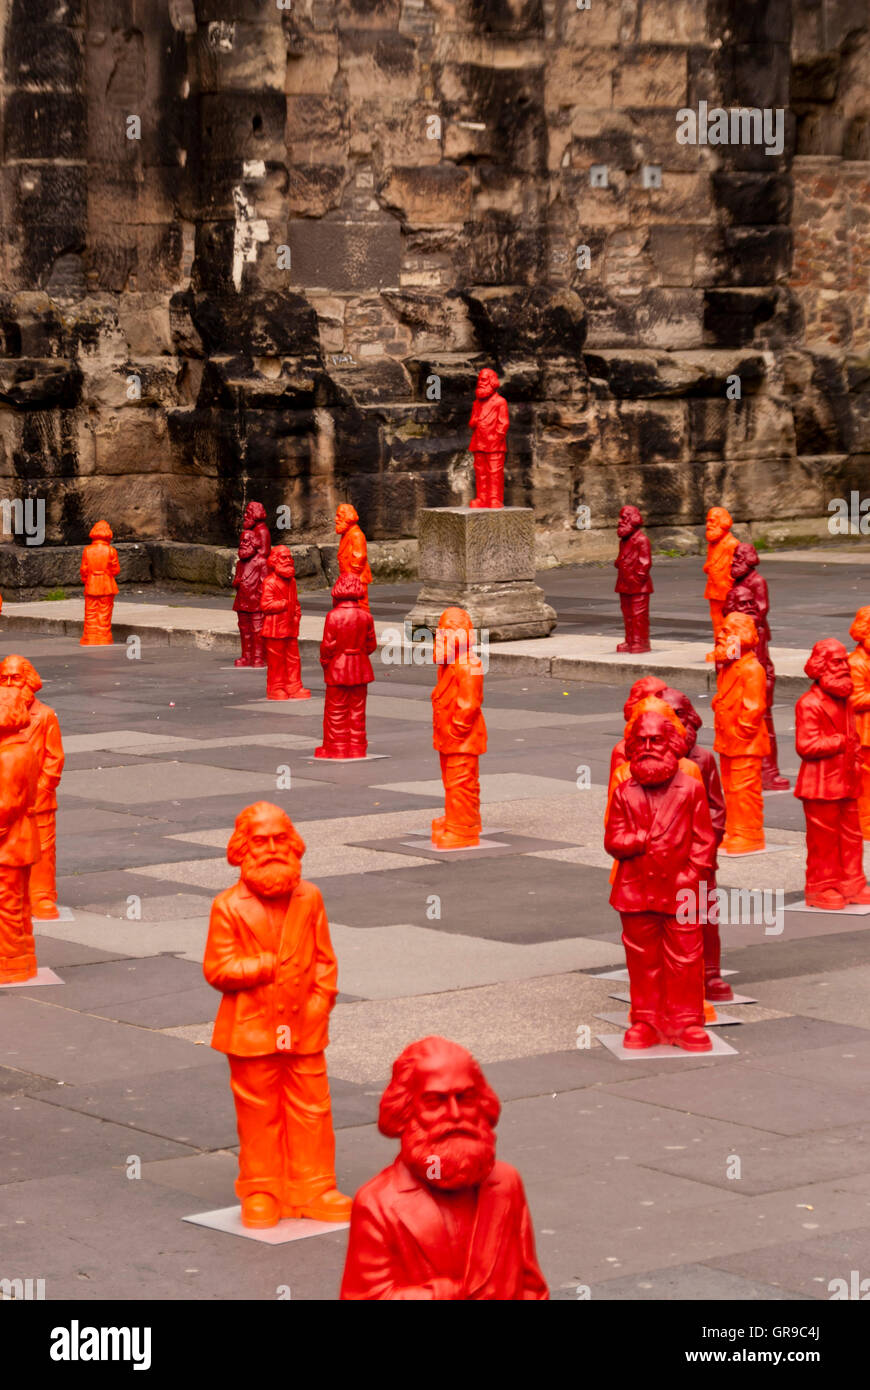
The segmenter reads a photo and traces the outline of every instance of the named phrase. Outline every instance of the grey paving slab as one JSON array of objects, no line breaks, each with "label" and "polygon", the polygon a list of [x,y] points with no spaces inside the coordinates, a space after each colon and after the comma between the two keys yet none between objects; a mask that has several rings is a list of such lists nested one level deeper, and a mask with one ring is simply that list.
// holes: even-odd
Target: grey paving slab
[{"label": "grey paving slab", "polygon": [[[227,795],[256,799],[276,791],[275,773],[238,771],[194,763],[181,764],[172,761],[140,762],[133,767],[118,767],[88,772],[73,772],[63,779],[66,797],[86,796],[93,800],[140,807],[159,799],[180,800]],[[296,786],[308,784],[299,779]]]},{"label": "grey paving slab", "polygon": [[118,959],[119,952],[103,950],[72,941],[59,940],[43,934],[40,930],[35,930],[35,940],[39,964],[63,970],[66,979],[66,967],[83,965]]},{"label": "grey paving slab", "polygon": [[642,1274],[615,1279],[599,1281],[591,1292],[594,1300],[617,1301],[724,1301],[755,1302],[792,1300],[801,1296],[761,1281],[747,1278],[702,1264],[694,1264],[659,1270],[646,1271]]},{"label": "grey paving slab", "polygon": [[834,1293],[842,1293],[842,1286],[833,1281],[845,1280],[847,1291],[852,1285],[852,1270],[858,1271],[858,1283],[865,1278],[870,1267],[870,1231],[863,1226],[857,1229],[842,1229],[834,1237],[826,1235],[791,1243],[750,1250],[717,1259],[718,1268],[745,1278],[767,1282],[786,1291],[789,1295],[830,1301]]},{"label": "grey paving slab", "polygon": [[870,1092],[870,1038],[865,1042],[842,1043],[837,1046],[816,1049],[805,1055],[787,1054],[761,1058],[749,1062],[748,1066],[789,1077],[799,1078],[824,1087]]},{"label": "grey paving slab", "polygon": [[515,856],[552,848],[558,843],[494,830],[488,834],[483,834],[478,845],[452,851],[441,851],[431,845],[431,834],[426,838],[409,835],[404,838],[392,838],[380,841],[376,840],[361,841],[354,847],[376,849],[383,852],[444,860],[451,864],[464,858],[476,860],[481,858]]},{"label": "grey paving slab", "polygon": [[[739,1153],[726,1152],[720,1143],[683,1146],[645,1161],[643,1165],[683,1176],[722,1190],[752,1196],[780,1190],[845,1179],[865,1174],[868,1166],[867,1147],[870,1129],[867,1125],[852,1125],[815,1134],[788,1137],[770,1136],[763,1140],[747,1135],[739,1139]],[[739,1158],[739,1171],[733,1160]]]},{"label": "grey paving slab", "polygon": [[[129,1131],[120,1125],[105,1122],[56,1105],[47,1106],[40,1096],[17,1095],[0,1101],[0,1184],[17,1183],[42,1177],[88,1171],[96,1167],[121,1169],[131,1151]],[[172,1157],[185,1153],[184,1146],[154,1135],[143,1133],[137,1136],[136,1151],[141,1158],[155,1159]]]},{"label": "grey paving slab", "polygon": [[[203,1007],[214,1005],[218,998],[195,965],[169,956],[155,956],[139,960],[129,959],[71,966],[65,973],[64,1008],[102,1014],[106,1006],[127,1003],[141,1004],[149,1000],[183,992],[202,1001]],[[109,1017],[123,1017],[109,1013]]]},{"label": "grey paving slab", "polygon": [[[77,1084],[123,1077],[140,1077],[152,1072],[202,1066],[201,1051],[175,1039],[142,1029],[90,1017],[50,1002],[46,991],[47,1000],[6,996],[0,1006],[0,1053],[7,1064],[57,1080]],[[55,999],[60,991],[52,990],[50,998]]]}]

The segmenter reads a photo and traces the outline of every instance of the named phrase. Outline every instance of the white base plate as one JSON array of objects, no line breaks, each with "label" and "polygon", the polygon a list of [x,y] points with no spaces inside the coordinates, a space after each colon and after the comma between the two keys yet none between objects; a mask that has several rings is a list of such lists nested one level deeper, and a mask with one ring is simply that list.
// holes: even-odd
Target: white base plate
[{"label": "white base plate", "polygon": [[311,757],[306,760],[311,766],[326,766],[331,764],[348,763],[358,763],[371,760],[383,759],[391,757],[391,755],[367,753],[365,757],[343,758],[317,758]]},{"label": "white base plate", "polygon": [[51,969],[47,967],[38,967],[36,975],[25,981],[5,982],[0,982],[0,988],[6,989],[19,987],[24,988],[30,988],[54,985],[61,985],[65,982]]},{"label": "white base plate", "polygon": [[431,839],[402,841],[402,846],[419,849],[424,848],[433,853],[450,854],[459,854],[475,850],[490,848],[506,848],[510,847],[504,842],[492,841],[481,838],[476,845],[450,848],[442,848],[433,844]]},{"label": "white base plate", "polygon": [[738,1055],[737,1050],[716,1033],[710,1033],[712,1048],[710,1052],[689,1052],[669,1044],[659,1044],[651,1048],[636,1050],[628,1050],[623,1046],[621,1033],[617,1034],[596,1035],[596,1039],[612,1053],[619,1060],[628,1061],[670,1059],[691,1059],[706,1058],[717,1055]]},{"label": "white base plate", "polygon": [[303,1219],[281,1219],[275,1226],[261,1230],[250,1229],[242,1224],[240,1204],[182,1218],[186,1222],[271,1245],[282,1244],[349,1228],[349,1222],[326,1222]]},{"label": "white base plate", "polygon": [[[744,1021],[735,1016],[717,1012],[716,1020],[706,1020],[704,1026],[708,1028],[721,1026],[738,1025]],[[594,1016],[603,1021],[614,1024],[622,1029],[628,1029],[628,1014],[615,1013],[598,1013]]]},{"label": "white base plate", "polygon": [[[705,1000],[705,1003],[712,1004],[714,1008],[718,1009],[720,1004],[723,1004],[729,1008],[733,1005],[750,1004],[758,1003],[757,999],[747,996],[743,996],[735,993],[731,999],[722,1001]],[[613,993],[610,997],[618,1002],[631,1003],[630,994],[626,993]]]},{"label": "white base plate", "polygon": [[749,857],[756,855],[782,851],[794,848],[794,846],[783,844],[768,844],[762,849],[737,853],[733,853],[720,848],[717,854],[727,859],[733,859]]},{"label": "white base plate", "polygon": [[804,899],[798,902],[784,905],[784,911],[797,911],[840,917],[847,915],[867,915],[870,911],[870,904],[847,904],[843,909],[821,909],[807,906]]},{"label": "white base plate", "polygon": [[58,917],[54,918],[39,918],[34,916],[32,919],[33,923],[39,925],[43,924],[48,925],[59,921],[70,922],[75,920],[72,910],[68,906],[58,905]]}]

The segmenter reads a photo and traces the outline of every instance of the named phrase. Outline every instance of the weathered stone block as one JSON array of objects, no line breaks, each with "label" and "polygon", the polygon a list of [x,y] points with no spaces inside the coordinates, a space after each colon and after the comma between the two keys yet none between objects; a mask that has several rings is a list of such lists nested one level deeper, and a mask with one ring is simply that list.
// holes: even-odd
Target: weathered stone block
[{"label": "weathered stone block", "polygon": [[294,220],[287,225],[292,258],[292,277],[294,285],[344,291],[391,287],[396,289],[399,283],[401,240],[399,223],[391,217],[365,222],[322,221],[318,223]]}]

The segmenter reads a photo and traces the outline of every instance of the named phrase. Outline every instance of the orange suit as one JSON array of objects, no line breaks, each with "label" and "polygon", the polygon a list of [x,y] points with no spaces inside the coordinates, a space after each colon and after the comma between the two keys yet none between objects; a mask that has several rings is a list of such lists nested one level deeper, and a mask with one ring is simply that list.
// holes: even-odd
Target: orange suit
[{"label": "orange suit", "polygon": [[362,607],[368,608],[368,586],[372,581],[373,576],[367,558],[367,544],[365,535],[359,525],[354,523],[343,534],[339,543],[337,559],[339,574],[352,573],[360,579],[364,587],[364,597],[361,603]]},{"label": "orange suit", "polygon": [[206,980],[223,994],[210,1045],[228,1055],[240,1143],[237,1196],[267,1193],[279,1201],[282,1216],[289,1216],[335,1186],[335,1144],[325,1058],[328,1041],[328,1019],[337,994],[337,966],[321,894],[316,886],[302,879],[292,894],[286,916],[250,891],[242,880],[217,896],[212,907],[203,967]]},{"label": "orange suit", "polygon": [[858,813],[862,838],[870,841],[870,654],[860,643],[848,657],[852,680],[853,690],[851,702],[854,711],[857,733],[861,746],[861,785],[858,797]]},{"label": "orange suit", "polygon": [[433,835],[442,833],[463,841],[468,846],[478,845],[481,827],[478,758],[487,748],[486,727],[482,711],[483,695],[483,668],[480,660],[467,649],[455,661],[440,666],[437,681],[431,696],[433,709],[433,746],[439,752],[442,778],[445,791],[445,817],[433,823]]},{"label": "orange suit", "polygon": [[703,596],[708,599],[714,636],[716,636],[722,623],[724,602],[733,584],[731,573],[731,562],[739,541],[729,529],[718,541],[708,543],[707,558],[703,568],[708,577]]},{"label": "orange suit", "polygon": [[57,787],[60,782],[65,760],[59,723],[56,712],[35,698],[29,709],[30,723],[24,732],[30,742],[39,761],[39,775],[36,799],[32,809],[37,822],[41,854],[31,870],[29,887],[32,915],[38,919],[54,919],[58,918],[56,878],[56,831]]},{"label": "orange suit", "polygon": [[32,866],[40,857],[39,833],[33,808],[37,798],[40,766],[39,756],[27,729],[0,737],[0,983],[30,980],[38,972],[29,901],[29,880]]},{"label": "orange suit", "polygon": [[83,632],[79,645],[112,645],[111,629],[114,597],[119,591],[115,578],[121,571],[117,550],[107,542],[113,534],[106,523],[98,523],[90,534],[98,536],[84,549],[80,569],[80,577],[85,587],[85,612]]},{"label": "orange suit", "polygon": [[766,701],[766,673],[753,652],[748,652],[736,660],[724,663],[718,677],[717,694],[712,701],[715,717],[715,750],[720,756],[721,777],[726,807],[726,826],[721,848],[728,853],[747,853],[764,848],[762,777],[762,759],[770,750],[770,740],[765,721]]}]

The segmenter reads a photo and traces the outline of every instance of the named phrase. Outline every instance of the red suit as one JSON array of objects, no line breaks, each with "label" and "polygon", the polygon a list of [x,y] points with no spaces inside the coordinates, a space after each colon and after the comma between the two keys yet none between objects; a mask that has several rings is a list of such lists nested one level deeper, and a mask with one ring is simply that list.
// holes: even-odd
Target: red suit
[{"label": "red suit", "polygon": [[703,567],[708,577],[703,595],[708,599],[714,636],[716,637],[723,618],[723,605],[732,584],[731,565],[734,552],[738,545],[738,539],[731,533],[732,519],[726,508],[712,508],[707,514],[706,535],[708,545],[706,561]]},{"label": "red suit", "polygon": [[726,828],[722,846],[727,853],[737,854],[753,852],[765,848],[761,761],[771,747],[765,721],[766,703],[766,679],[764,671],[754,654],[757,638],[754,622],[744,614],[733,613],[724,618],[718,633],[715,654],[719,666],[717,693],[712,702],[715,718],[715,750],[720,756],[721,775],[726,807]]},{"label": "red suit", "polygon": [[85,591],[85,611],[83,629],[80,645],[111,645],[113,640],[111,631],[114,597],[119,591],[115,578],[121,570],[117,550],[107,542],[112,541],[113,534],[108,524],[101,520],[90,531],[91,544],[84,549],[80,569],[80,576]]},{"label": "red suit", "polygon": [[264,802],[242,811],[228,848],[228,860],[241,868],[241,880],[217,896],[212,907],[203,967],[206,980],[223,994],[210,1045],[228,1056],[240,1144],[237,1195],[242,1199],[242,1222],[253,1227],[274,1225],[280,1217],[303,1216],[326,1220],[347,1220],[351,1203],[336,1191],[334,1134],[325,1058],[329,1018],[337,993],[337,966],[321,894],[314,885],[298,878],[304,846],[283,811]]},{"label": "red suit", "polygon": [[617,645],[617,651],[641,653],[650,651],[649,632],[649,618],[650,594],[654,591],[651,576],[651,549],[649,541],[642,529],[643,521],[639,510],[631,505],[621,509],[618,527],[619,551],[615,564],[618,573],[615,591],[619,594],[625,629],[625,641]]},{"label": "red suit", "polygon": [[29,980],[38,973],[29,899],[29,882],[31,867],[40,857],[39,831],[33,809],[37,798],[40,766],[38,752],[28,733],[28,710],[21,691],[8,688],[0,690],[0,984]]},{"label": "red suit", "polygon": [[870,903],[870,896],[863,869],[863,843],[858,816],[857,799],[860,788],[860,746],[850,699],[851,680],[845,647],[831,638],[816,644],[804,669],[815,683],[796,703],[796,748],[802,760],[794,795],[803,801],[806,824],[807,853],[805,898],[808,906],[837,911],[849,903]]},{"label": "red suit", "polygon": [[[255,530],[244,530],[241,534],[233,586],[236,591],[233,608],[237,615],[241,646],[241,655],[233,664],[240,667],[261,667],[265,665],[265,654],[263,644],[263,623],[264,617],[261,606],[262,591],[267,571],[267,559],[261,548],[262,537],[258,537]],[[267,528],[258,525],[257,531]]]},{"label": "red suit", "polygon": [[385,1136],[401,1139],[401,1155],[355,1194],[341,1300],[438,1301],[544,1301],[550,1296],[536,1257],[532,1223],[520,1176],[514,1168],[495,1159],[495,1131],[501,1104],[468,1051],[443,1038],[429,1037],[409,1045],[394,1063],[392,1077],[381,1100],[378,1127]]},{"label": "red suit", "polygon": [[359,519],[356,509],[351,504],[341,504],[336,511],[335,530],[341,536],[337,556],[339,575],[351,574],[359,579],[363,587],[363,596],[360,606],[369,609],[368,587],[372,580],[372,572],[368,563],[366,538],[358,523]]},{"label": "red suit", "polygon": [[475,400],[469,422],[472,432],[469,448],[474,457],[476,496],[469,505],[474,508],[501,508],[503,504],[506,437],[509,426],[509,411],[507,402],[498,392],[499,383],[497,375],[492,369],[484,369],[478,376]]},{"label": "red suit", "polygon": [[870,841],[870,606],[858,610],[849,634],[858,644],[848,658],[852,682],[851,702],[855,715],[857,733],[861,746],[861,787],[858,798],[858,814],[863,838]]},{"label": "red suit", "polygon": [[377,638],[371,613],[361,605],[365,587],[355,575],[347,574],[340,577],[332,589],[334,607],[326,616],[320,650],[320,658],[326,686],[322,745],[315,750],[315,757],[343,759],[364,758],[367,752],[366,725],[366,701],[368,684],[375,679],[369,655],[377,648]]},{"label": "red suit", "polygon": [[260,604],[264,617],[262,630],[267,662],[267,698],[277,700],[310,698],[310,691],[302,685],[298,640],[301,612],[296,590],[294,562],[288,547],[278,546],[272,549],[267,561],[268,573],[263,586]]},{"label": "red suit", "polygon": [[487,750],[486,727],[482,711],[484,676],[482,664],[473,653],[473,629],[469,615],[462,609],[448,608],[441,616],[435,642],[435,658],[439,665],[438,677],[431,696],[433,712],[433,745],[439,754],[445,794],[445,815],[432,821],[432,844],[443,849],[471,847],[479,843],[481,824],[480,811],[479,756]]},{"label": "red suit", "polygon": [[[619,862],[610,901],[621,917],[631,991],[630,1027],[625,1038],[626,1047],[645,1048],[665,1039],[691,1051],[710,1051],[711,1043],[704,1030],[704,969],[702,928],[698,920],[679,921],[680,893],[688,890],[697,904],[699,883],[710,879],[717,849],[703,785],[676,769],[676,734],[660,714],[642,714],[628,741],[633,776],[615,788],[606,824],[605,849]],[[636,749],[648,737],[671,740],[665,767],[673,770],[665,781],[646,785]]]}]

